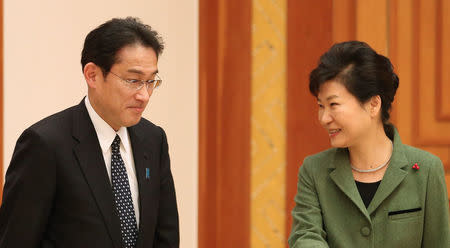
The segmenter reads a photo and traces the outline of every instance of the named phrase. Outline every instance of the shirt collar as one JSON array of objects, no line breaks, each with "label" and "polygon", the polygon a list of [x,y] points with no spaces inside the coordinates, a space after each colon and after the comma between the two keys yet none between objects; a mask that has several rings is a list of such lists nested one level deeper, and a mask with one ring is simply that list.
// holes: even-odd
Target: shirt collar
[{"label": "shirt collar", "polygon": [[120,137],[122,145],[125,151],[125,152],[129,152],[131,148],[130,147],[128,132],[126,127],[121,127],[116,133],[113,128],[102,119],[94,109],[91,104],[88,95],[85,99],[85,104],[89,115],[97,134],[98,139],[103,153],[105,153],[110,147],[112,143],[115,138],[116,134]]}]

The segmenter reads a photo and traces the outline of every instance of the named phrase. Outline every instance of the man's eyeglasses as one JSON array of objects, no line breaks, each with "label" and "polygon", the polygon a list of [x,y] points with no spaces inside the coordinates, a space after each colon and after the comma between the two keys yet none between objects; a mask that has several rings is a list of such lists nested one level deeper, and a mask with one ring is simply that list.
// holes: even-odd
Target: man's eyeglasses
[{"label": "man's eyeglasses", "polygon": [[156,88],[162,84],[162,80],[156,73],[155,78],[156,79],[149,80],[147,81],[135,79],[124,79],[111,71],[109,72],[114,75],[120,79],[124,82],[125,82],[128,87],[137,91],[138,91],[143,88],[144,85],[146,85],[147,90],[152,90]]}]

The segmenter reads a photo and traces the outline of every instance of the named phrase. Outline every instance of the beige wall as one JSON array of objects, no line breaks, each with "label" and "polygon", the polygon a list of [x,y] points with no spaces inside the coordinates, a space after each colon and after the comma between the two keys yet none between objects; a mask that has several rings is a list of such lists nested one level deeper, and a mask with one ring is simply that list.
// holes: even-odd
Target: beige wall
[{"label": "beige wall", "polygon": [[47,0],[31,1],[4,0],[4,162],[4,170],[6,171],[17,138],[25,128],[48,115],[78,103],[87,92],[85,83],[83,79],[79,60],[84,38],[88,32],[106,20],[114,17],[137,16],[160,32],[166,43],[166,49],[160,59],[159,68],[164,84],[154,94],[144,116],[163,127],[167,132],[173,171],[177,192],[181,231],[181,247],[197,247],[197,213],[198,129],[198,0],[171,0],[167,1],[149,0],[130,1],[102,0],[90,1],[86,0],[70,1]]}]

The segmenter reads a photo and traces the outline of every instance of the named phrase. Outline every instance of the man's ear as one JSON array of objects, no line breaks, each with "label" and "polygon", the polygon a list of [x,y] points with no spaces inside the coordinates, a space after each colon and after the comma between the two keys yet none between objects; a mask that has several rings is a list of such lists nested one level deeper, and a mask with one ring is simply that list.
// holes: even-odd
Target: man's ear
[{"label": "man's ear", "polygon": [[370,102],[369,108],[370,106],[370,113],[372,117],[373,117],[377,116],[380,112],[381,111],[381,107],[382,101],[380,96],[378,95],[371,97],[370,101],[369,104]]},{"label": "man's ear", "polygon": [[89,88],[96,88],[100,79],[103,78],[102,70],[95,64],[93,62],[89,62],[84,66],[83,71],[84,76]]}]

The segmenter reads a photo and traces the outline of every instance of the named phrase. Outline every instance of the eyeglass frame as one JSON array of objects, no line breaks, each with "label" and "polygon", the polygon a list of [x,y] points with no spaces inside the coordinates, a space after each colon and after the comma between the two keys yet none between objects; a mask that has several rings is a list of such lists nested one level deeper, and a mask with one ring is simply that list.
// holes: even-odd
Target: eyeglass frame
[{"label": "eyeglass frame", "polygon": [[[155,76],[155,79],[147,80],[148,81],[136,79],[125,79],[116,74],[111,71],[108,72],[110,73],[122,80],[124,82],[125,82],[128,87],[137,91],[141,90],[145,84],[148,91],[149,89],[153,90],[158,87],[162,84],[162,80],[157,73]],[[148,85],[152,84],[154,83],[154,85],[151,89]],[[134,88],[133,89],[134,85],[139,85],[138,87]]]}]

